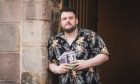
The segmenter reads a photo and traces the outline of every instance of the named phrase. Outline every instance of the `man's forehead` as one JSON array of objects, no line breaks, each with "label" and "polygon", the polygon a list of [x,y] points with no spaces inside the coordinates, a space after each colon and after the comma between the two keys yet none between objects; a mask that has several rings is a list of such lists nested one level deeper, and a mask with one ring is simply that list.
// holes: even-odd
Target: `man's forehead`
[{"label": "man's forehead", "polygon": [[70,16],[74,16],[76,15],[72,12],[62,12],[61,17]]}]

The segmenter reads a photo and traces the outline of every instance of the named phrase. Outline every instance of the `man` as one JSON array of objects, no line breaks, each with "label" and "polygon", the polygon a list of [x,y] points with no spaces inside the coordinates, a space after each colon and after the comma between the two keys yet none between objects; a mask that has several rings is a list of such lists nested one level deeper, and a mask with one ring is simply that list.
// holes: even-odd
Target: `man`
[{"label": "man", "polygon": [[93,31],[85,29],[79,28],[77,28],[78,20],[75,13],[73,9],[69,8],[65,8],[60,11],[60,25],[63,31],[63,32],[58,34],[55,36],[50,38],[48,42],[48,55],[49,65],[49,69],[52,73],[60,75],[59,76],[59,84],[100,84],[100,80],[98,71],[98,66],[100,65],[109,59],[108,54],[109,54],[104,42],[98,34]]}]

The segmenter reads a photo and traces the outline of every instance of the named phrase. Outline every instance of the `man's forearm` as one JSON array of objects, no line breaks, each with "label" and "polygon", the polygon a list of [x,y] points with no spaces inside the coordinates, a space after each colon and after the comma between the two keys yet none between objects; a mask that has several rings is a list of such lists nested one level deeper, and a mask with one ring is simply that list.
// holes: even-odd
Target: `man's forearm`
[{"label": "man's forearm", "polygon": [[93,66],[97,66],[100,65],[106,61],[110,59],[109,58],[107,55],[103,54],[98,54],[98,55],[93,58],[92,58],[88,60],[87,59],[88,65],[89,67]]},{"label": "man's forearm", "polygon": [[59,74],[57,72],[57,68],[58,66],[54,63],[49,63],[49,70],[55,74]]}]

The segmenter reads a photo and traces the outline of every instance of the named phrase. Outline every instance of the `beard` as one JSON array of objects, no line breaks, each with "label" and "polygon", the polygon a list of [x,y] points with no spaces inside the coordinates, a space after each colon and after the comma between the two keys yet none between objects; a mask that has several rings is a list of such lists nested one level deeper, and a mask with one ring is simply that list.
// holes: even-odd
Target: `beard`
[{"label": "beard", "polygon": [[76,26],[70,28],[69,29],[63,28],[62,28],[64,32],[69,33],[73,32],[76,28]]}]

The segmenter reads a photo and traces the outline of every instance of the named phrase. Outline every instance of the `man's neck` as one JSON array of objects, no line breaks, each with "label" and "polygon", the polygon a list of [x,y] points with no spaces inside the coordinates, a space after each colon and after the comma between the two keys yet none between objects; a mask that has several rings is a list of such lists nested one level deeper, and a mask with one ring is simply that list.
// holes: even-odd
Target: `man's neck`
[{"label": "man's neck", "polygon": [[65,36],[69,44],[71,45],[73,41],[74,41],[77,36],[78,32],[78,31],[77,27],[73,32],[69,33],[66,33],[65,31]]},{"label": "man's neck", "polygon": [[78,29],[76,28],[73,32],[69,33],[65,32],[65,36],[66,38],[69,37],[67,38],[72,37],[76,37],[78,33]]}]

